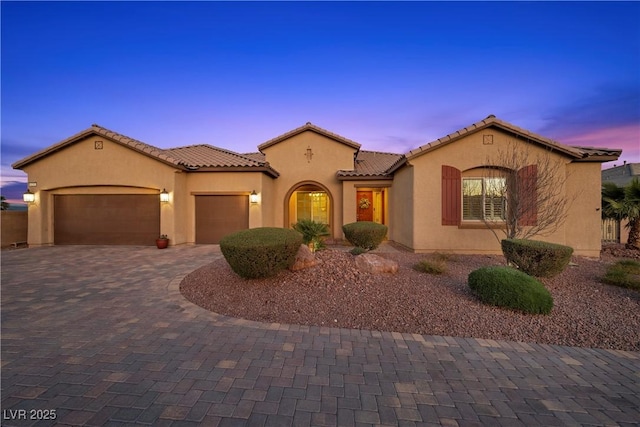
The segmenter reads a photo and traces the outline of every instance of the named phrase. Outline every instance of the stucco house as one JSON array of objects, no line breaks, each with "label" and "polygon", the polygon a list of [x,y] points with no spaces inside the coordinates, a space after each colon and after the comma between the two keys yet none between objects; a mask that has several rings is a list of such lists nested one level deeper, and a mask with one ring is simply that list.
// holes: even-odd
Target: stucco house
[{"label": "stucco house", "polygon": [[239,153],[205,144],[161,149],[96,125],[13,164],[28,174],[29,191],[35,194],[35,201],[29,205],[29,245],[74,244],[119,244],[152,245],[159,234],[168,234],[172,245],[217,243],[225,234],[242,229],[265,226],[289,227],[299,219],[309,218],[329,224],[332,238],[343,239],[341,225],[357,221],[374,221],[388,225],[388,239],[417,252],[448,251],[463,253],[499,253],[499,243],[478,216],[488,214],[489,204],[471,206],[471,199],[462,193],[476,184],[483,198],[486,161],[497,150],[513,144],[524,149],[547,153],[562,164],[562,173],[568,177],[563,190],[567,194],[580,193],[570,207],[567,222],[546,240],[573,246],[578,255],[600,256],[600,163],[617,159],[622,151],[563,145],[492,116],[404,154],[364,151],[359,143],[309,123],[262,143],[255,153]]}]

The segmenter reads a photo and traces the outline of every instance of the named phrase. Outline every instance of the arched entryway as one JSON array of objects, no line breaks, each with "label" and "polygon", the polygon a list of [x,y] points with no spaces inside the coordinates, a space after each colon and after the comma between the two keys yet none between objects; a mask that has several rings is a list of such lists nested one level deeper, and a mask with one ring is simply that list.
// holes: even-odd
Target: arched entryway
[{"label": "arched entryway", "polygon": [[333,236],[333,198],[329,190],[321,184],[313,181],[305,181],[296,184],[289,190],[285,197],[285,203],[284,210],[285,218],[284,222],[286,227],[290,227],[298,221],[302,219],[309,219],[327,224]]}]

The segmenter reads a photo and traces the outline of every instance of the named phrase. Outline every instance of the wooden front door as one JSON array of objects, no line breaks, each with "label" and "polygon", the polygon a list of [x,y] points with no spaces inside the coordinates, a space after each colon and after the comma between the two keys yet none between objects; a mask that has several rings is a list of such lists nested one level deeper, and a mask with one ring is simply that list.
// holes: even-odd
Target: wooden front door
[{"label": "wooden front door", "polygon": [[373,191],[357,191],[356,204],[356,217],[357,221],[373,221],[374,204],[373,195]]}]

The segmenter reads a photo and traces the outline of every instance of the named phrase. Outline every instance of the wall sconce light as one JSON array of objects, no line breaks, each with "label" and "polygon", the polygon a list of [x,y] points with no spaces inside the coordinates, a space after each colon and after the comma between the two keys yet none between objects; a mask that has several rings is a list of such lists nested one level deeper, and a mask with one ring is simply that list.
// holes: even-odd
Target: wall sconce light
[{"label": "wall sconce light", "polygon": [[258,202],[258,194],[253,190],[250,195],[250,203],[253,204],[257,204]]},{"label": "wall sconce light", "polygon": [[163,189],[160,193],[160,201],[163,203],[168,203],[169,201],[169,193],[163,187]]},{"label": "wall sconce light", "polygon": [[23,193],[23,201],[29,204],[34,203],[35,201],[35,195],[36,194],[32,193],[28,188],[27,191]]}]

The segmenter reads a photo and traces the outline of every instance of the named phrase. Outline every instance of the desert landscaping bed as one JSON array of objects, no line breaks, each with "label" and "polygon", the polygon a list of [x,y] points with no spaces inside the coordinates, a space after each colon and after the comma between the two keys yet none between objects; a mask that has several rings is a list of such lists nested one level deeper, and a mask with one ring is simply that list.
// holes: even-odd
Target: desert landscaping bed
[{"label": "desert landscaping bed", "polygon": [[181,284],[181,293],[191,302],[216,313],[255,321],[437,335],[467,337],[625,350],[640,351],[640,292],[603,284],[600,280],[606,269],[615,260],[610,249],[605,251],[601,260],[574,257],[572,265],[557,277],[541,280],[554,297],[554,307],[550,315],[530,315],[481,304],[467,286],[467,275],[478,267],[505,264],[504,257],[495,255],[452,255],[446,263],[448,272],[438,276],[417,272],[411,267],[428,255],[404,252],[379,254],[399,263],[398,274],[373,274],[361,272],[355,267],[354,256],[342,250],[330,249],[316,253],[320,265],[296,272],[285,271],[273,278],[245,280],[235,274],[223,258],[190,273]]}]

